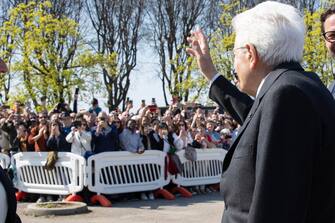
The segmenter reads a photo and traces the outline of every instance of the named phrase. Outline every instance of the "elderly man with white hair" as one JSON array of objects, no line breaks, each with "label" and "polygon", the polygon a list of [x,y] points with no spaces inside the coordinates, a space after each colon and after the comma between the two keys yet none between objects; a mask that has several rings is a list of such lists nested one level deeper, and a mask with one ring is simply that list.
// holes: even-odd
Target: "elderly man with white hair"
[{"label": "elderly man with white hair", "polygon": [[233,20],[233,27],[236,33],[234,51],[234,67],[237,73],[238,89],[217,72],[212,62],[206,38],[200,29],[195,31],[189,39],[191,46],[187,51],[196,58],[201,71],[210,82],[210,97],[242,125],[237,136],[224,160],[221,182],[221,189],[225,203],[225,208],[222,223],[326,223],[335,222],[335,141],[333,140],[335,131],[335,104],[332,96],[314,72],[305,72],[301,65],[305,32],[303,18],[294,7],[276,2],[265,2],[236,16]]}]

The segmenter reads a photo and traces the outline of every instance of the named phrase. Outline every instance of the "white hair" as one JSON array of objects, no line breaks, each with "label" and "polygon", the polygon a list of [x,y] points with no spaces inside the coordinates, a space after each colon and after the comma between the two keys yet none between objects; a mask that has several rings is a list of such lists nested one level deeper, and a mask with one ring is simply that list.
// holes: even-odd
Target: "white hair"
[{"label": "white hair", "polygon": [[255,46],[262,61],[268,65],[275,66],[281,63],[294,61],[298,62],[302,61],[304,41],[305,29],[304,21],[302,16],[297,9],[289,5],[272,1],[268,1],[260,4],[249,10],[235,16],[233,20],[233,27],[236,33],[235,47],[242,47],[249,43]]}]

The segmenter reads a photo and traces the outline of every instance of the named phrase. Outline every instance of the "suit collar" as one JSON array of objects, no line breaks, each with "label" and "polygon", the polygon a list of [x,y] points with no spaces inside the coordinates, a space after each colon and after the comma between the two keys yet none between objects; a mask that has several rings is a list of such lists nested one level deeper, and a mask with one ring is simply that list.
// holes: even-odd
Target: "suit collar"
[{"label": "suit collar", "polygon": [[302,71],[304,70],[299,63],[295,62],[286,62],[278,65],[267,75],[263,85],[259,93],[256,98],[257,99],[261,99],[269,89],[272,85],[285,71],[290,70]]},{"label": "suit collar", "polygon": [[265,80],[263,85],[252,106],[243,124],[238,131],[239,132],[236,138],[232,144],[231,147],[225,157],[223,165],[223,172],[227,169],[229,165],[236,147],[238,143],[241,136],[251,120],[254,114],[259,106],[261,100],[265,94],[270,88],[275,81],[284,73],[288,70],[304,71],[303,70],[303,69],[299,63],[293,62],[289,62],[291,63],[283,63],[275,67],[273,71],[270,72]]}]

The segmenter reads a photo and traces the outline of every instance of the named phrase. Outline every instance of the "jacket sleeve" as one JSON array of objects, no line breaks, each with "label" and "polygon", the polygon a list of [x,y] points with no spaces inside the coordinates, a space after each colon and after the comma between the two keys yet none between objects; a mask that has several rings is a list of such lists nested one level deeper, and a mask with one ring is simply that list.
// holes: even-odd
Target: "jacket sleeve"
[{"label": "jacket sleeve", "polygon": [[56,137],[52,136],[54,137],[49,137],[46,144],[47,146],[50,150],[51,151],[57,151],[57,146],[58,148],[57,144],[57,140]]},{"label": "jacket sleeve", "polygon": [[37,129],[34,127],[31,131],[28,137],[28,144],[33,145],[35,144],[35,140],[33,138],[37,135],[36,132],[37,134]]},{"label": "jacket sleeve", "polygon": [[241,92],[232,84],[226,79],[221,75],[211,85],[209,93],[209,97],[213,100],[222,108],[226,111],[241,125],[242,125],[247,116],[249,111],[252,107],[253,101],[248,95]]},{"label": "jacket sleeve", "polygon": [[69,143],[73,143],[74,137],[74,135],[72,131],[71,132],[67,134],[66,139],[67,142]]},{"label": "jacket sleeve", "polygon": [[[305,222],[306,215],[310,199],[314,161],[313,158],[318,156],[318,149],[320,149],[318,143],[321,130],[321,122],[310,100],[302,91],[295,87],[291,86],[283,86],[278,88],[265,98],[261,118],[258,139],[255,172],[255,186],[248,219],[248,223],[288,223]],[[309,122],[309,128],[304,128],[305,124]]]}]

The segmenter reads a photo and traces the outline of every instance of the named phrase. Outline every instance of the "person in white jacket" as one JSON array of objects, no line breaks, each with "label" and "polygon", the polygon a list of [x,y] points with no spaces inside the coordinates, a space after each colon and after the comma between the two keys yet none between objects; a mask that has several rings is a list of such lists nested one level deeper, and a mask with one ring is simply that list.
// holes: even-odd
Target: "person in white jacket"
[{"label": "person in white jacket", "polygon": [[71,131],[66,137],[66,141],[70,143],[71,143],[71,152],[79,155],[84,156],[86,152],[91,152],[91,142],[92,136],[90,131],[89,131],[87,123],[84,121],[74,121],[72,129],[71,127]]}]

